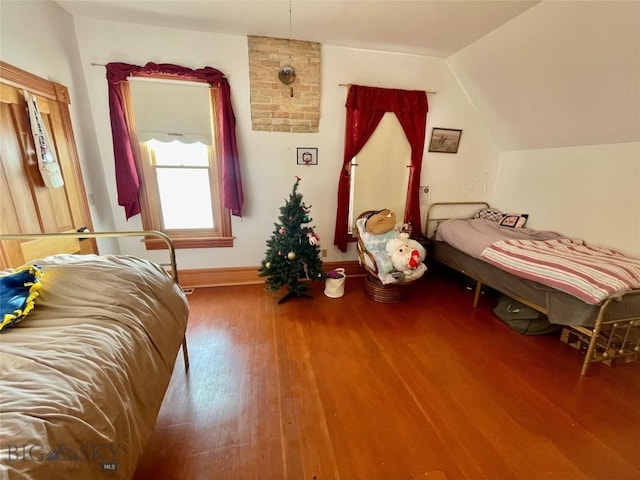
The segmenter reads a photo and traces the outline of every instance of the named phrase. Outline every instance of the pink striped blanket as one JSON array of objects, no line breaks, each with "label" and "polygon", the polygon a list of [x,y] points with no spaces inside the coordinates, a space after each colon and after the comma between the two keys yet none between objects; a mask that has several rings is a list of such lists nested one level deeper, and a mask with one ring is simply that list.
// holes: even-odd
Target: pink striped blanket
[{"label": "pink striped blanket", "polygon": [[629,257],[617,251],[605,248],[588,246],[581,240],[562,238],[553,240],[504,240],[496,242],[485,248],[481,254],[481,258],[501,269],[523,278],[529,279],[565,292],[579,298],[589,304],[595,305],[610,297],[620,296],[627,290],[640,288],[640,258]]}]

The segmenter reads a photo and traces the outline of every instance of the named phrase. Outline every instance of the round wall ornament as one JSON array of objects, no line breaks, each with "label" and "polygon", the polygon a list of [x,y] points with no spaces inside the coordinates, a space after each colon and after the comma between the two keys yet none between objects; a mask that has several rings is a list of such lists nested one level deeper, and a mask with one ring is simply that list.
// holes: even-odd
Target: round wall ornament
[{"label": "round wall ornament", "polygon": [[279,68],[278,77],[281,82],[285,85],[290,85],[294,83],[296,79],[296,71],[291,65],[286,65]]}]

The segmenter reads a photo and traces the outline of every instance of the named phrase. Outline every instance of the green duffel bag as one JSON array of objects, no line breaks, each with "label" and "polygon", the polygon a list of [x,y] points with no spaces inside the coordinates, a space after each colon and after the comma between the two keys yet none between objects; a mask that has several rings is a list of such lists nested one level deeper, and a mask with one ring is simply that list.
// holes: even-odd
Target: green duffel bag
[{"label": "green duffel bag", "polygon": [[529,335],[542,335],[556,332],[562,326],[551,324],[546,317],[535,310],[507,296],[503,296],[494,309],[494,313],[505,323],[510,327],[522,334]]}]

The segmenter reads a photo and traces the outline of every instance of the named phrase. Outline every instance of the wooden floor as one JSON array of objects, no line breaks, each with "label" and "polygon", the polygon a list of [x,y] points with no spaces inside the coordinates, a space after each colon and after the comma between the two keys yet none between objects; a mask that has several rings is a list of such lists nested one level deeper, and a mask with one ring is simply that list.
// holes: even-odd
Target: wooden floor
[{"label": "wooden floor", "polygon": [[192,367],[186,376],[180,354],[156,427],[134,479],[308,480],[581,479],[640,479],[640,361],[614,368],[595,364],[586,378],[579,377],[582,354],[553,336],[536,337],[517,334],[492,314],[494,298],[485,294],[478,309],[472,307],[472,293],[455,278],[430,274],[411,287],[408,298],[401,304],[388,305],[372,302],[364,296],[364,278],[347,278],[345,296],[336,300],[323,296],[321,283],[312,285],[313,299],[296,299],[277,306],[277,294],[265,292],[262,285],[198,289],[189,297],[191,312],[188,337]]}]

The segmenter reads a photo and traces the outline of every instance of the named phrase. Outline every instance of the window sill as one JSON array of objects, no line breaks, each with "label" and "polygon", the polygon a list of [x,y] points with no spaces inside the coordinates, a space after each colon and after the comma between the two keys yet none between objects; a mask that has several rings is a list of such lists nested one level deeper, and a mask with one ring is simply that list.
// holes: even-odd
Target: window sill
[{"label": "window sill", "polygon": [[[233,247],[233,237],[219,237],[215,238],[172,238],[175,249],[202,248],[214,248]],[[144,240],[146,248],[149,250],[156,250],[167,249],[167,245],[166,242],[160,239],[149,239]]]}]

